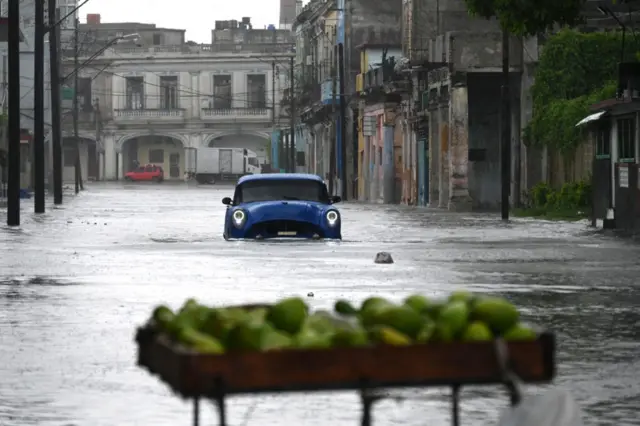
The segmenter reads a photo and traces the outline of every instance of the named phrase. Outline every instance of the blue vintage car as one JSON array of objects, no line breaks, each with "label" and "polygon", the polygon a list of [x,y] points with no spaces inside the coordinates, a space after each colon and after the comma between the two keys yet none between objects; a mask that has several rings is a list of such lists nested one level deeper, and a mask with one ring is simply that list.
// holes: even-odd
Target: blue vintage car
[{"label": "blue vintage car", "polygon": [[341,239],[341,215],[333,205],[342,200],[338,196],[329,196],[326,186],[321,178],[313,174],[275,173],[247,175],[239,179],[233,199],[226,197],[221,201],[228,206],[225,216],[224,239],[260,239],[283,238],[326,239]]}]

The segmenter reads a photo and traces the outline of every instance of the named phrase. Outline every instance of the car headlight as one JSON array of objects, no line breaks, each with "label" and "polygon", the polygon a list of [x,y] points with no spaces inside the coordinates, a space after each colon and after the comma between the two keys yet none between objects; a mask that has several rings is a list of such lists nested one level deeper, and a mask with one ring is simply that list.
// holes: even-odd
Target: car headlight
[{"label": "car headlight", "polygon": [[244,224],[246,220],[246,215],[244,211],[239,209],[233,212],[232,215],[233,224],[238,228],[242,227]]},{"label": "car headlight", "polygon": [[326,213],[326,219],[330,226],[334,226],[338,223],[339,219],[339,215],[337,211],[333,210],[331,210]]}]

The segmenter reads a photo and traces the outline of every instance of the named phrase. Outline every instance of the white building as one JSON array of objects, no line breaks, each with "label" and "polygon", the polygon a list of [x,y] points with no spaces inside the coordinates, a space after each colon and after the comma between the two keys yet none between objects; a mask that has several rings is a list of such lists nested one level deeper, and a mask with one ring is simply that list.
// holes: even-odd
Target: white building
[{"label": "white building", "polygon": [[[257,153],[263,162],[269,162],[271,133],[275,117],[279,115],[280,98],[285,87],[285,76],[273,71],[289,63],[293,39],[289,31],[253,29],[244,17],[243,22],[225,21],[212,31],[212,45],[198,45],[191,43],[137,46],[113,45],[81,71],[78,92],[81,114],[81,149],[83,176],[98,179],[119,179],[137,163],[151,163],[163,166],[166,179],[181,179],[186,171],[194,167],[187,150],[210,146],[247,148]],[[64,159],[66,176],[73,177],[73,145],[69,143]],[[64,121],[65,142],[73,140],[69,121]],[[146,28],[161,34],[167,30]],[[162,39],[154,36],[153,41]]]}]

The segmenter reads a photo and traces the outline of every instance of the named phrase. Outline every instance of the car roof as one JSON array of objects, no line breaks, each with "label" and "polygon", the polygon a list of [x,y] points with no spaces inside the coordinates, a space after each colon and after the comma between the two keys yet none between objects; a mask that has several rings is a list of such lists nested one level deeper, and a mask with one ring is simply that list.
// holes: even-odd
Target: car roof
[{"label": "car roof", "polygon": [[325,182],[318,176],[314,174],[298,173],[265,173],[261,174],[253,174],[244,176],[239,179],[237,185],[247,182],[253,181],[274,180],[306,180],[315,181],[321,183]]}]

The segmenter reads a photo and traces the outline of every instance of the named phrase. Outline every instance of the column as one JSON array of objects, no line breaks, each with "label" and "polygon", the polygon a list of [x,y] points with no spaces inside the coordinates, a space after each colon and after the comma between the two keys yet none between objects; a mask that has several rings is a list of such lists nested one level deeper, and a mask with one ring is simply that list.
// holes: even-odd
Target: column
[{"label": "column", "polygon": [[187,112],[188,116],[192,118],[199,118],[201,111],[201,102],[202,100],[199,95],[195,95],[201,93],[199,85],[200,81],[200,72],[190,72],[190,76],[191,90],[192,94],[190,96],[191,100],[190,105],[190,111]]},{"label": "column", "polygon": [[104,153],[102,155],[103,160],[102,164],[103,170],[103,179],[108,180],[117,180],[118,178],[117,170],[116,166],[117,154],[115,146],[115,138],[113,134],[102,134],[102,144],[104,149]]},{"label": "column", "polygon": [[117,155],[117,173],[116,180],[120,180],[123,177],[124,173],[123,156],[122,152],[118,152]]},{"label": "column", "polygon": [[395,112],[391,109],[385,108],[383,134],[383,157],[382,161],[383,169],[383,202],[386,204],[391,204],[395,203],[395,178],[394,155],[394,144],[395,122]]},{"label": "column", "polygon": [[429,186],[428,190],[429,194],[429,207],[439,207],[440,179],[439,180],[440,161],[439,118],[439,108],[429,109],[429,141],[428,145],[429,155],[429,166],[428,170],[429,176]]},{"label": "column", "polygon": [[459,81],[451,88],[450,113],[451,134],[449,152],[449,196],[448,209],[455,211],[471,211],[472,205],[472,201],[468,189],[468,160],[469,138],[468,109],[468,92],[466,81]]},{"label": "column", "polygon": [[370,155],[371,143],[371,136],[364,136],[363,160],[361,165],[362,171],[362,177],[363,181],[362,186],[362,194],[360,194],[360,199],[363,201],[368,201],[370,198],[370,181],[371,159]]},{"label": "column", "polygon": [[439,139],[440,144],[439,175],[438,181],[439,185],[439,195],[438,206],[441,208],[447,208],[449,203],[450,176],[449,175],[449,138],[450,134],[449,127],[449,92],[446,85],[441,95],[441,101],[438,110],[438,119]]},{"label": "column", "polygon": [[104,168],[105,162],[105,156],[103,152],[99,152],[98,155],[98,175],[97,180],[100,181],[104,181],[105,179],[105,172]]}]

